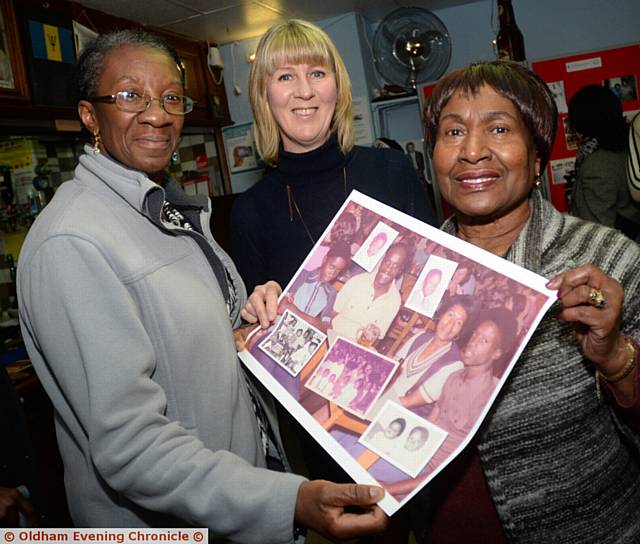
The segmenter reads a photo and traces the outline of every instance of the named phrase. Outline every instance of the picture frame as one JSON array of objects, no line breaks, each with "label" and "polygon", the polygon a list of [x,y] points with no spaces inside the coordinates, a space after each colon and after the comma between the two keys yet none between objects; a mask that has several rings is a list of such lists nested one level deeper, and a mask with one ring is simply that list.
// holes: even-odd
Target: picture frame
[{"label": "picture frame", "polygon": [[13,3],[9,0],[0,0],[0,97],[24,101],[28,101],[30,97],[28,82],[23,59],[24,59],[19,37],[17,21]]},{"label": "picture frame", "polygon": [[260,170],[264,169],[265,165],[258,154],[253,133],[253,122],[249,122],[225,127],[222,129],[229,171],[230,175]]}]

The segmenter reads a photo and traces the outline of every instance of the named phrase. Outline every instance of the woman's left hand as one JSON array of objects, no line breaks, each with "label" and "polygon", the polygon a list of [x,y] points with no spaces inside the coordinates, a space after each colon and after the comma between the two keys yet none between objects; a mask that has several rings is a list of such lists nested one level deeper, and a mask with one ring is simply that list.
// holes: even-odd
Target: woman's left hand
[{"label": "woman's left hand", "polygon": [[[613,375],[623,366],[628,358],[628,352],[620,327],[624,294],[623,286],[594,265],[589,264],[581,266],[558,275],[546,284],[549,289],[558,289],[558,296],[563,306],[558,316],[559,319],[573,324],[584,355],[599,367],[604,374]],[[592,299],[594,293],[597,299],[601,293],[605,303],[598,307]]]},{"label": "woman's left hand", "polygon": [[253,292],[249,297],[245,305],[241,311],[241,317],[246,321],[250,323],[255,323],[259,322],[260,326],[264,329],[274,322],[277,316],[278,306],[278,298],[282,292],[282,289],[278,283],[274,281],[268,281],[267,283],[256,286]]}]

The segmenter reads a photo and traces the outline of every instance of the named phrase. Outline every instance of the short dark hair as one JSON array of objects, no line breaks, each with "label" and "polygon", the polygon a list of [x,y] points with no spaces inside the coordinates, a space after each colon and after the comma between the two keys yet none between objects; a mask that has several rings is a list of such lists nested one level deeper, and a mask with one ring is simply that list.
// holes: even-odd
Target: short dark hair
[{"label": "short dark hair", "polygon": [[390,426],[394,424],[394,423],[398,423],[400,425],[401,429],[399,434],[402,434],[406,426],[406,421],[403,417],[398,417],[391,421],[388,426]]},{"label": "short dark hair", "polygon": [[475,63],[451,72],[440,80],[427,101],[424,114],[426,138],[430,151],[434,148],[442,110],[456,91],[476,95],[482,86],[487,85],[514,104],[531,136],[541,162],[541,171],[545,168],[552,150],[556,132],[557,109],[553,96],[545,83],[537,74],[517,63],[510,61],[492,61]]},{"label": "short dark hair", "polygon": [[404,252],[405,256],[402,268],[403,273],[405,271],[413,256],[411,249],[408,244],[403,241],[395,242],[388,247],[386,251],[383,259],[392,252],[399,249]]},{"label": "short dark hair", "polygon": [[140,29],[126,29],[99,35],[86,46],[78,59],[73,74],[76,90],[77,100],[84,100],[96,95],[106,58],[109,53],[116,49],[129,46],[153,48],[164,53],[177,64],[183,86],[185,82],[185,71],[180,57],[174,47],[159,36]]},{"label": "short dark hair", "polygon": [[349,244],[348,244],[342,240],[339,240],[333,243],[332,243],[325,257],[338,257],[343,259],[348,262],[351,258],[351,253]]},{"label": "short dark hair", "polygon": [[477,321],[477,325],[490,321],[496,325],[500,332],[500,347],[502,354],[499,360],[504,361],[505,357],[510,354],[515,343],[517,332],[517,325],[515,315],[508,309],[502,307],[498,307],[484,310]]},{"label": "short dark hair", "polygon": [[465,295],[455,295],[450,297],[446,297],[438,308],[434,318],[436,322],[440,320],[445,313],[453,306],[458,305],[464,309],[467,315],[467,318],[458,336],[458,344],[464,344],[474,328],[477,317],[481,309],[482,304],[479,296]]},{"label": "short dark hair", "polygon": [[623,115],[623,108],[620,100],[611,90],[599,85],[589,85],[581,88],[569,100],[568,109],[569,119],[572,127],[584,136],[596,138],[600,147],[613,151],[620,151],[625,149],[628,141],[628,127]]}]

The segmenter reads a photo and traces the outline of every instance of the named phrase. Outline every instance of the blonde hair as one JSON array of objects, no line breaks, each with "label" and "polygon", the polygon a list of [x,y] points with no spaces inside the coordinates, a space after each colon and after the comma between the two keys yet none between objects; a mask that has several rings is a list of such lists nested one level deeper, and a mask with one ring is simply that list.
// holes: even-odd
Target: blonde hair
[{"label": "blonde hair", "polygon": [[257,47],[255,60],[252,64],[249,79],[249,96],[255,122],[254,129],[257,150],[264,161],[271,165],[277,164],[281,137],[278,126],[269,106],[267,92],[269,78],[279,67],[288,63],[299,64],[320,65],[332,71],[335,75],[337,90],[337,102],[330,129],[332,133],[336,133],[340,149],[345,156],[353,147],[355,138],[354,129],[351,84],[346,68],[339,53],[330,38],[324,31],[307,21],[294,19],[272,26],[262,37]]}]

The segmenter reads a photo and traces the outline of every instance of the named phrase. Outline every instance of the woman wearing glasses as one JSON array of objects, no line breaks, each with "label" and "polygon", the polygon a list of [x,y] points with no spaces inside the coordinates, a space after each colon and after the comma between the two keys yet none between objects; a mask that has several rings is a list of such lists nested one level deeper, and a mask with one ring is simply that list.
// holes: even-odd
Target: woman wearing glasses
[{"label": "woman wearing glasses", "polygon": [[[240,542],[294,542],[296,522],[340,539],[383,529],[386,518],[374,503],[382,497],[380,488],[313,482],[286,472],[274,420],[237,363],[232,327],[236,325],[247,294],[232,262],[210,235],[208,198],[186,196],[164,170],[178,144],[184,117],[194,103],[184,95],[184,74],[175,51],[157,37],[133,30],[99,36],[79,57],[76,77],[80,95],[78,109],[81,120],[93,136],[93,146],[87,146],[72,180],[63,184],[31,229],[21,252],[18,282],[22,330],[31,359],[55,407],[58,439],[65,467],[66,490],[75,525],[89,527],[174,527],[185,526],[208,527],[213,535]],[[362,505],[361,515],[344,513],[344,506]]]}]

